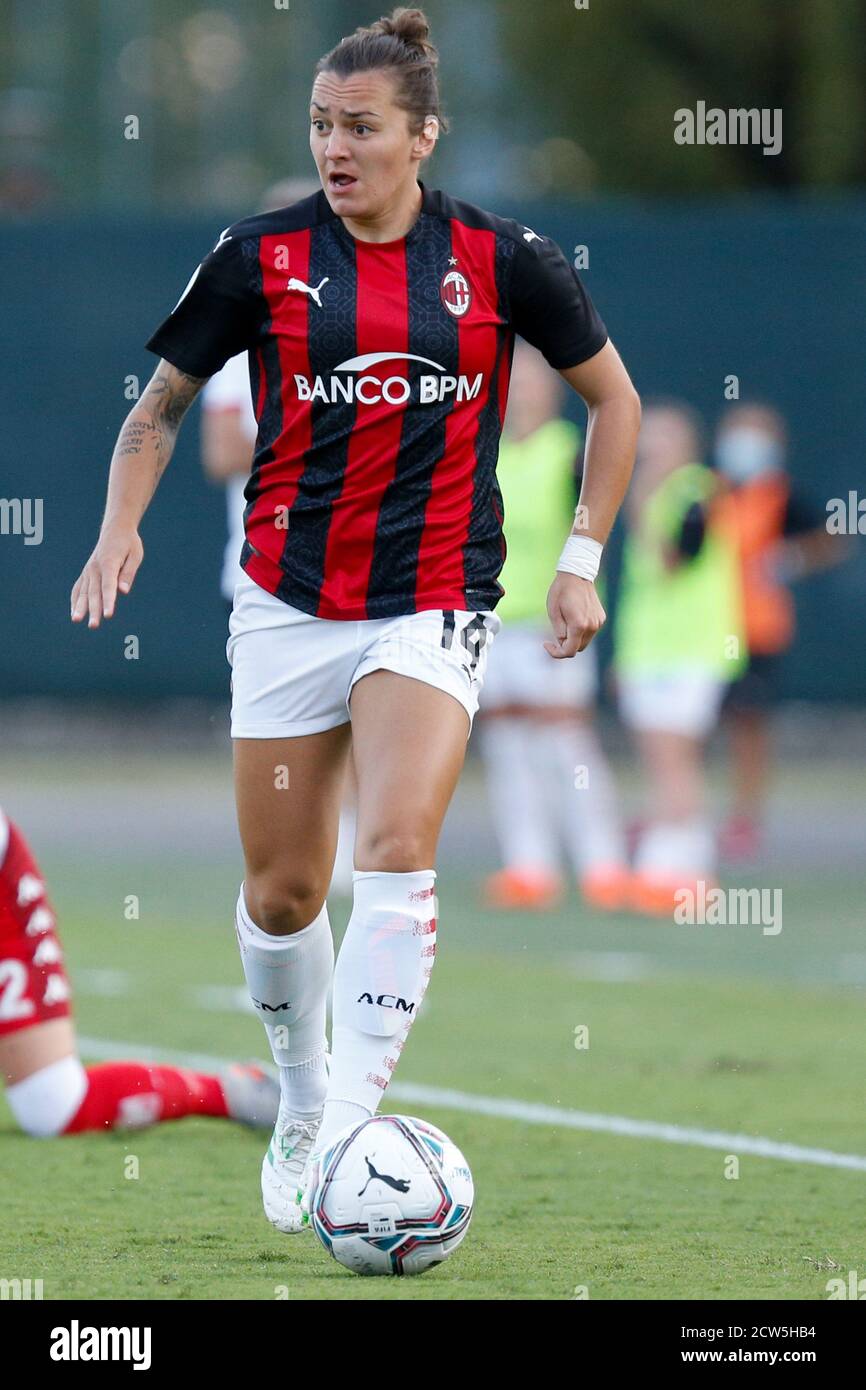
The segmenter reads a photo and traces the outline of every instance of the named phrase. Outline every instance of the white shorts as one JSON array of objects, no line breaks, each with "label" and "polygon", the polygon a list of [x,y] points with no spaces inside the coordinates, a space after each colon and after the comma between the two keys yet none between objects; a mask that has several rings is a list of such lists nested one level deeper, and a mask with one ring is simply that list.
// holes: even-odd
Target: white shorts
[{"label": "white shorts", "polygon": [[349,698],[355,681],[376,669],[387,669],[426,682],[452,695],[466,709],[471,730],[492,641],[501,628],[501,620],[490,610],[428,610],[390,618],[345,621],[319,618],[281,601],[244,575],[235,588],[226,653],[232,669],[232,709],[231,734],[233,738],[277,738],[302,736],[333,728],[350,720]]},{"label": "white shorts", "polygon": [[569,706],[579,710],[593,703],[597,692],[597,661],[592,646],[570,658],[554,659],[543,649],[543,640],[553,640],[550,624],[505,622],[497,641],[495,654],[491,656],[485,675],[482,710],[508,704],[522,704],[540,706]]},{"label": "white shorts", "polygon": [[677,733],[695,738],[706,738],[716,723],[727,682],[701,672],[683,671],[664,675],[620,675],[617,682],[619,710],[624,723],[634,730],[654,730]]}]

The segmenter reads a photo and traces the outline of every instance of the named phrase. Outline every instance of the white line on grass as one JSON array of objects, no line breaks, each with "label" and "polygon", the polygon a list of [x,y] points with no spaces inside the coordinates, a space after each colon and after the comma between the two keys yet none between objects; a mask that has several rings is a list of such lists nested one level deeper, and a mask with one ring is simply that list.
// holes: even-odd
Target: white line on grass
[{"label": "white line on grass", "polygon": [[643,980],[655,971],[654,961],[647,955],[637,952],[587,951],[570,954],[566,959],[567,967],[581,979],[610,983],[620,983]]},{"label": "white line on grass", "polygon": [[246,986],[218,985],[202,985],[191,990],[188,997],[194,1005],[204,1010],[219,1012],[234,1012],[255,1014],[255,1009]]},{"label": "white line on grass", "polygon": [[[737,1155],[750,1154],[765,1158],[866,1172],[866,1157],[778,1142],[764,1138],[561,1108],[543,1104],[491,1097],[421,1084],[393,1081],[389,1087],[389,1095],[401,1101],[418,1102],[449,1109],[513,1120],[527,1124],[606,1133],[676,1144],[698,1146]],[[222,1070],[234,1059],[80,1036],[79,1047],[85,1057],[101,1060],[132,1056],[149,1062],[174,1064],[202,1070]]]}]

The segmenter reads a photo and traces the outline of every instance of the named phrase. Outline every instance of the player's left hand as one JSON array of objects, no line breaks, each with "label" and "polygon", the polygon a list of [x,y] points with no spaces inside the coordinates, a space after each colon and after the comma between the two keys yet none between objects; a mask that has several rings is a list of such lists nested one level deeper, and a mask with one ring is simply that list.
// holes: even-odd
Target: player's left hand
[{"label": "player's left hand", "polygon": [[592,582],[561,570],[556,576],[547,596],[547,610],[552,626],[555,640],[543,642],[545,650],[554,658],[571,657],[585,649],[606,621],[606,615]]}]

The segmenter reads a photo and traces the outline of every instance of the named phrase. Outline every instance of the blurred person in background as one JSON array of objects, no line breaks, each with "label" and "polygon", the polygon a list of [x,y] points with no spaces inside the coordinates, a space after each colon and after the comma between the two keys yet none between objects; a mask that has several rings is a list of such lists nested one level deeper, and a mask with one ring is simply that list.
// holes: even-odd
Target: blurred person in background
[{"label": "blurred person in background", "polygon": [[715,881],[716,845],[706,806],[704,747],[716,724],[725,688],[742,668],[744,655],[737,559],[733,544],[714,522],[717,476],[701,463],[701,423],[693,410],[680,402],[660,402],[646,406],[639,438],[636,469],[625,510],[628,531],[614,629],[616,679],[621,717],[635,738],[648,788],[648,812],[636,849],[632,884],[633,906],[641,912],[670,914],[677,890]]},{"label": "blurred person in background", "polygon": [[29,1135],[43,1138],[119,1128],[139,1128],[192,1115],[234,1120],[269,1129],[277,1116],[279,1083],[256,1064],[233,1064],[219,1077],[182,1067],[118,1060],[87,1067],[80,1061],[71,1009],[71,989],[65,968],[55,915],[42,875],[23,833],[0,809],[0,1075],[6,1087],[6,1098],[16,1122]]},{"label": "blurred person in background", "polygon": [[[244,542],[245,489],[251,475],[258,426],[252,400],[248,353],[244,351],[231,357],[222,369],[209,379],[201,394],[202,408],[201,440],[203,469],[213,483],[226,487],[228,538],[223,557],[221,592],[230,615],[232,609],[236,584],[245,576],[239,561]],[[341,813],[336,855],[330,891],[351,895],[352,883],[356,788],[352,761],[350,755],[345,801]],[[275,183],[267,189],[260,203],[260,211],[269,212],[281,209],[318,191],[319,181],[301,178],[288,178]]]},{"label": "blurred person in background", "polygon": [[57,98],[51,92],[15,86],[0,93],[0,216],[7,218],[38,216],[53,210],[62,199],[63,190],[56,174],[58,142]]},{"label": "blurred person in background", "polygon": [[485,882],[485,899],[491,907],[544,908],[560,900],[565,886],[559,864],[562,841],[585,900],[596,907],[622,908],[627,900],[628,869],[611,772],[592,723],[597,686],[597,660],[591,646],[568,662],[552,663],[542,647],[549,625],[546,608],[550,572],[569,526],[573,525],[579,490],[580,429],[560,415],[565,386],[540,353],[522,340],[516,344],[509,396],[497,466],[508,551],[501,577],[505,592],[496,609],[504,624],[490,657],[480,709],[479,734],[493,823],[504,867]]},{"label": "blurred person in background", "polygon": [[783,657],[794,641],[797,615],[789,584],[842,561],[846,545],[827,531],[826,516],[793,488],[786,466],[787,432],[782,414],[766,403],[733,404],[720,419],[715,440],[715,464],[725,486],[716,506],[716,518],[736,547],[741,575],[747,666],[727,692],[725,713],[730,732],[734,805],[720,835],[720,854],[729,861],[747,860],[760,853],[771,760],[770,717],[781,695],[780,675]]}]

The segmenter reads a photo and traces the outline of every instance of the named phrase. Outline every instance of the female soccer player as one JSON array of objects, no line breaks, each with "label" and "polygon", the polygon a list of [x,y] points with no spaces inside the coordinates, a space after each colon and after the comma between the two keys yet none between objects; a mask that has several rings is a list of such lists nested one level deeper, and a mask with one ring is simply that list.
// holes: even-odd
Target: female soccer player
[{"label": "female soccer player", "polygon": [[[515,332],[537,346],[590,408],[583,500],[590,528],[568,539],[547,600],[554,635],[543,645],[554,660],[569,658],[587,645],[605,618],[591,581],[631,471],[639,418],[637,395],[594,307],[558,246],[534,230],[431,189],[417,179],[442,127],[434,51],[422,11],[401,9],[344,39],[318,62],[311,96],[309,141],[323,189],[281,211],[247,218],[226,229],[149,345],[163,359],[117,440],[101,537],[72,592],[72,618],[96,627],[130,588],[143,554],[137,530],[191,400],[232,354],[248,348],[259,433],[246,507],[246,537],[230,626],[236,795],[246,869],[235,918],[245,974],[281,1071],[283,1100],[262,1176],[265,1213],[283,1231],[302,1229],[321,1151],[339,1130],[376,1112],[431,974],[436,938],[435,859],[440,827],[462,766],[490,643],[499,628],[497,575],[504,559],[501,496],[494,476]],[[325,896],[333,862],[351,720],[358,788],[353,909],[335,968]],[[333,978],[331,1067],[326,1066],[326,995]]]}]

